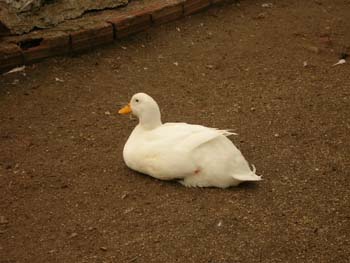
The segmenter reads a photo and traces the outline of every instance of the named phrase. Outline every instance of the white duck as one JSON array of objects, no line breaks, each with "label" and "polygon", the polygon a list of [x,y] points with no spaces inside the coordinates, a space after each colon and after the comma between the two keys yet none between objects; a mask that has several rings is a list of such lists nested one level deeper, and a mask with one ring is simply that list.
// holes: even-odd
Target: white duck
[{"label": "white duck", "polygon": [[175,179],[185,186],[190,187],[215,187],[226,188],[231,186],[235,186],[245,181],[258,181],[262,178],[255,174],[255,166],[252,171],[247,162],[241,153],[227,137],[228,136],[234,134],[226,130],[220,130],[199,125],[193,125],[185,123],[168,123],[162,124],[160,111],[158,105],[154,99],[145,93],[137,93],[132,98],[129,104],[119,111],[120,114],[132,113],[138,117],[139,123],[133,130],[124,147],[123,154],[124,161],[129,168],[162,180],[170,180]]}]

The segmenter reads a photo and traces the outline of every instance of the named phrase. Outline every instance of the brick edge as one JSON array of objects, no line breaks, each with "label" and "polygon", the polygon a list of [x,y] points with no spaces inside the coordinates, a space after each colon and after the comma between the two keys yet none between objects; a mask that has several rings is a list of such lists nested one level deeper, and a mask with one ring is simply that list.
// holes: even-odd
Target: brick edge
[{"label": "brick edge", "polygon": [[203,10],[213,5],[221,4],[227,0],[162,0],[147,6],[139,6],[126,12],[120,12],[116,11],[116,14],[95,24],[91,25],[86,28],[70,32],[63,31],[59,32],[54,30],[55,34],[47,34],[43,33],[40,35],[30,34],[17,37],[9,37],[4,39],[0,46],[0,73],[5,72],[15,67],[25,64],[30,64],[35,63],[49,57],[83,52],[96,47],[118,40],[147,29],[151,27],[170,22]]}]

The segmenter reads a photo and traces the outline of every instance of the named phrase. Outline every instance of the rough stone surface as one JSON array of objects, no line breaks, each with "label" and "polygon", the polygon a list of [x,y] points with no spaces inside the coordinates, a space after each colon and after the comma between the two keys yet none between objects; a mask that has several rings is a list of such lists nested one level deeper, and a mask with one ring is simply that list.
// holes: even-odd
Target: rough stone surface
[{"label": "rough stone surface", "polygon": [[114,8],[126,5],[129,0],[98,0],[94,1],[88,0],[58,0],[56,1],[33,1],[33,5],[25,5],[26,1],[19,2],[17,1],[8,1],[8,4],[2,2],[2,9],[5,9],[6,15],[0,15],[0,20],[5,21],[13,34],[20,34],[28,32],[35,28],[49,28],[63,22],[63,21],[73,19],[81,16],[86,12],[94,10],[102,10],[108,8]]}]

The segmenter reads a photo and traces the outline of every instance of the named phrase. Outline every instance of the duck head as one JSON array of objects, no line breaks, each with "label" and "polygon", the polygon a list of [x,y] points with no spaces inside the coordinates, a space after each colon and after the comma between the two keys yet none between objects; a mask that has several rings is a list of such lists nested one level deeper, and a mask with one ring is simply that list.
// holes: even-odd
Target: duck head
[{"label": "duck head", "polygon": [[138,93],[133,95],[129,104],[124,107],[117,112],[120,114],[127,114],[131,113],[136,116],[139,120],[139,125],[145,129],[153,129],[158,127],[162,125],[161,118],[160,110],[158,105],[156,101],[150,96],[144,93]]}]

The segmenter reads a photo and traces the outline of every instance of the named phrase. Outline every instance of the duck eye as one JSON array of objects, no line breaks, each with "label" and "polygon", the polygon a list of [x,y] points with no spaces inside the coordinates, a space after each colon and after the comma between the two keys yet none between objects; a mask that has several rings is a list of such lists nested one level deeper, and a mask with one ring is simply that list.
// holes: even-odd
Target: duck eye
[{"label": "duck eye", "polygon": [[135,99],[135,100],[138,104],[139,100],[139,99]]}]

